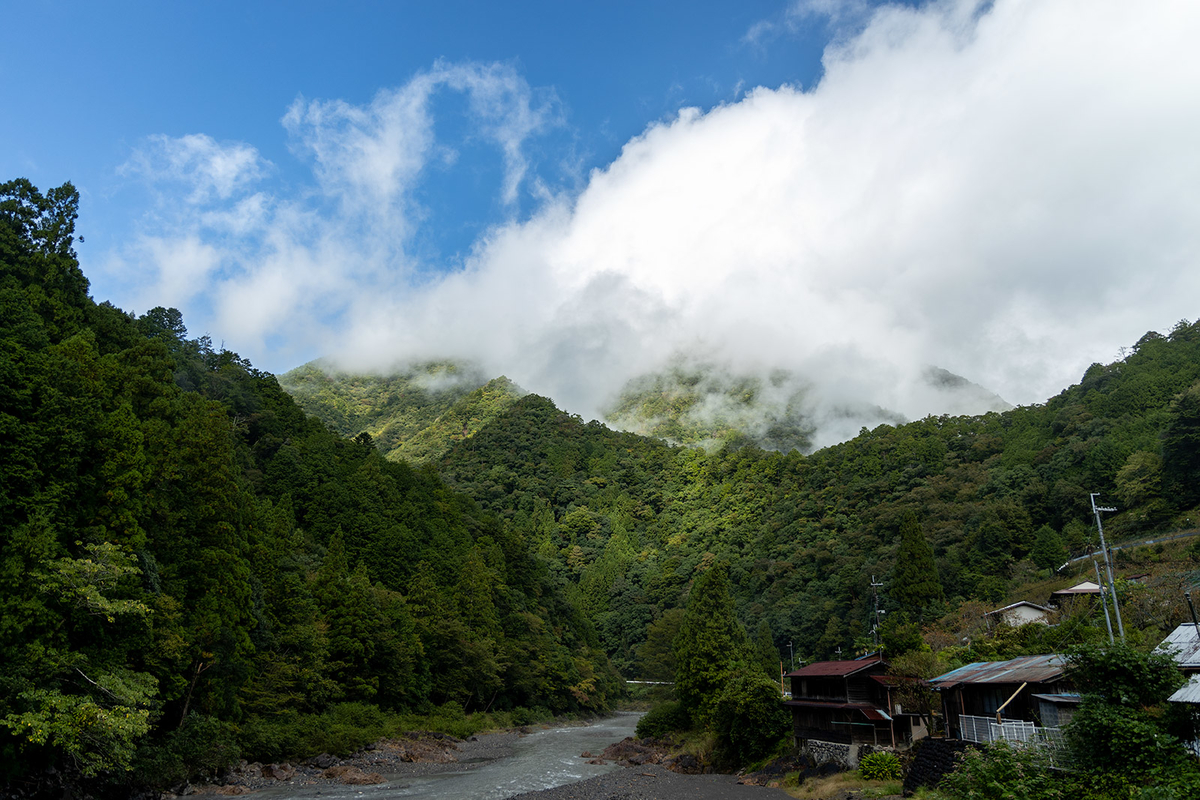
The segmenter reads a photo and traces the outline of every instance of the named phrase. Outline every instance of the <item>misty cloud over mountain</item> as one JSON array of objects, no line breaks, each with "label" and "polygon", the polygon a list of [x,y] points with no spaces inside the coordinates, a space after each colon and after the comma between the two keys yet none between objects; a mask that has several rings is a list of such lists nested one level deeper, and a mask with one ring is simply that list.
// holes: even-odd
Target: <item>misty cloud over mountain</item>
[{"label": "misty cloud over mountain", "polygon": [[[219,143],[203,135],[148,140],[125,167],[163,194],[139,241],[109,259],[108,273],[153,278],[139,296],[141,306],[176,305],[194,330],[210,329],[258,365],[279,372],[320,353],[353,370],[385,369],[399,362],[448,358],[471,359],[587,418],[601,416],[631,379],[661,371],[682,354],[764,377],[783,369],[803,385],[811,408],[826,410],[820,443],[858,432],[854,414],[837,424],[835,409],[876,408],[912,419],[932,413],[979,413],[999,396],[1016,403],[1041,402],[1145,332],[1200,313],[1200,201],[1200,103],[1200,8],[1196,4],[999,0],[993,3],[946,0],[914,8],[884,6],[843,33],[825,53],[825,75],[815,87],[757,88],[708,111],[686,108],[627,143],[616,160],[565,190],[543,180],[526,150],[542,131],[570,120],[551,93],[530,87],[510,65],[441,64],[365,104],[298,100],[283,118],[295,154],[313,165],[313,186],[289,191],[267,188],[271,167],[249,143]],[[510,221],[489,229],[463,263],[446,272],[422,261],[410,243],[423,218],[415,192],[432,164],[450,157],[434,128],[434,100],[446,92],[467,98],[465,114],[504,165],[500,201],[512,210]],[[518,212],[520,196],[537,200],[532,213]]]}]

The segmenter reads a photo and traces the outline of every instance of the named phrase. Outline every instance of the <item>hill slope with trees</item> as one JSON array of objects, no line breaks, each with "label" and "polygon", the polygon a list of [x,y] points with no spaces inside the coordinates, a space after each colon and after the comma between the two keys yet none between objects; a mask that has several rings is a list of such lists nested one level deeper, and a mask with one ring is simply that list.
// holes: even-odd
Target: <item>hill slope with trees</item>
[{"label": "hill slope with trees", "polygon": [[443,482],[434,471],[385,460],[367,437],[344,439],[304,413],[272,377],[203,338],[190,341],[178,311],[158,308],[137,319],[107,304],[93,303],[72,249],[78,195],[69,184],[43,195],[24,180],[0,185],[0,541],[0,778],[15,781],[49,767],[81,779],[109,776],[108,790],[120,795],[122,781],[174,782],[243,754],[264,760],[306,754],[303,731],[321,727],[329,715],[370,720],[383,711],[539,708],[554,712],[603,710],[621,689],[591,625],[513,528]]},{"label": "hill slope with trees", "polygon": [[[714,607],[736,651],[723,657],[766,674],[779,653],[818,658],[883,647],[896,654],[933,642],[950,651],[985,611],[1091,542],[1090,491],[1121,508],[1107,523],[1114,539],[1193,525],[1200,495],[1200,323],[1179,322],[1167,336],[1149,332],[1115,364],[1091,366],[1080,382],[1042,404],[974,417],[936,417],[877,428],[808,455],[729,444],[712,450],[679,446],[583,421],[503,381],[412,407],[408,426],[384,444],[393,457],[407,446],[429,460],[421,467],[385,458],[374,435],[338,435],[284,392],[274,377],[188,333],[179,312],[159,307],[138,318],[90,298],[72,248],[77,195],[69,184],[42,195],[25,180],[0,185],[0,627],[0,724],[3,779],[12,781],[50,767],[124,786],[128,771],[161,785],[242,753],[266,759],[298,754],[313,741],[303,733],[410,709],[602,711],[620,691],[620,676],[662,678],[697,656],[687,645],[688,608]],[[1096,641],[1097,622],[991,638],[973,657],[1011,655]],[[1178,607],[1155,600],[1130,605],[1135,637],[1148,644],[1177,621]],[[362,387],[363,403],[324,414],[356,428],[401,384]],[[752,712],[732,695],[704,712],[717,724]],[[311,377],[314,398],[354,396]],[[875,632],[875,582],[888,621]],[[730,752],[756,752],[760,743],[728,741]]]},{"label": "hill slope with trees", "polygon": [[[740,617],[749,631],[766,622],[779,649],[820,656],[862,648],[872,620],[872,576],[884,582],[883,603],[895,627],[934,621],[969,601],[997,604],[1016,586],[1032,580],[1093,542],[1089,492],[1122,509],[1109,521],[1110,535],[1119,538],[1175,527],[1190,527],[1196,516],[1196,434],[1200,421],[1200,324],[1181,322],[1166,336],[1149,332],[1118,363],[1092,366],[1080,382],[1043,404],[975,417],[933,417],[900,426],[885,425],[811,454],[768,452],[749,446],[707,452],[618,432],[571,417],[540,396],[524,397],[471,440],[454,446],[438,466],[448,480],[531,539],[595,621],[613,662],[626,674],[656,670],[637,656],[653,627],[685,604],[690,583],[713,562],[728,560]],[[898,560],[903,519],[915,519],[936,568],[918,606]]]}]

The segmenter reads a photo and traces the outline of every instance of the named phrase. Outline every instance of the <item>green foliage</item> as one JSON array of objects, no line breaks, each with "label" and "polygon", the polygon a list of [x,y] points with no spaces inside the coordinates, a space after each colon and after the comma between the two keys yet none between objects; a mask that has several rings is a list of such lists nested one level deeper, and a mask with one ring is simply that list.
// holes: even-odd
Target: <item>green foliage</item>
[{"label": "green foliage", "polygon": [[907,512],[903,518],[900,528],[901,541],[891,584],[890,597],[896,607],[920,619],[928,605],[943,600],[943,592],[932,550],[927,541],[914,512]]},{"label": "green foliage", "polygon": [[901,764],[899,759],[894,753],[886,752],[874,752],[862,757],[859,766],[859,773],[865,780],[896,780],[903,777]]},{"label": "green foliage", "polygon": [[790,714],[783,705],[778,683],[752,670],[742,670],[731,676],[725,683],[711,710],[711,726],[716,738],[716,752],[718,759],[732,765],[746,765],[769,754],[789,731]]},{"label": "green foliage", "polygon": [[903,610],[886,616],[881,626],[880,641],[884,652],[888,657],[899,656],[921,649],[924,645],[920,627],[910,619],[909,615]]},{"label": "green foliage", "polygon": [[95,675],[94,679],[79,671],[79,677],[99,690],[96,694],[65,693],[56,688],[39,688],[24,690],[19,696],[16,708],[25,710],[7,714],[0,723],[33,746],[48,745],[60,751],[88,778],[104,772],[130,770],[137,741],[149,731],[149,710],[145,707],[155,693],[155,680],[147,675],[122,671]]},{"label": "green foliage", "polygon": [[192,713],[181,726],[164,737],[161,743],[155,746],[143,745],[135,757],[134,768],[139,778],[151,787],[165,789],[185,783],[216,779],[239,762],[240,750],[233,727],[218,720]]},{"label": "green foliage", "polygon": [[1074,714],[1066,732],[1073,767],[1095,775],[1115,775],[1130,778],[1157,770],[1183,767],[1184,752],[1179,740],[1165,732],[1160,710],[1151,710],[1104,702],[1095,697],[1083,702]]},{"label": "green foliage", "polygon": [[966,750],[961,753],[955,771],[946,775],[939,786],[940,790],[955,800],[1071,800],[1079,796],[1052,766],[1049,753],[1042,748],[1016,747],[1000,742]]},{"label": "green foliage", "polygon": [[729,593],[728,567],[722,564],[711,567],[698,578],[693,586],[680,630],[674,641],[676,661],[675,686],[680,700],[694,719],[705,724],[710,722],[718,699],[745,659],[748,643],[745,633],[734,613],[732,599]]},{"label": "green foliage", "polygon": [[[512,719],[520,707],[563,713],[602,711],[623,691],[617,670],[656,678],[680,671],[681,700],[704,722],[733,675],[766,668],[768,647],[793,642],[797,655],[831,655],[869,633],[871,575],[893,575],[893,600],[920,607],[926,618],[943,612],[933,575],[950,605],[1005,596],[1014,563],[1049,563],[1053,530],[1072,551],[1088,544],[1088,491],[1120,497],[1124,509],[1110,519],[1114,539],[1186,513],[1194,503],[1200,323],[1180,323],[1168,336],[1146,335],[1119,364],[1092,366],[1079,382],[1044,404],[970,418],[937,417],[878,428],[811,454],[766,452],[718,429],[741,425],[733,416],[708,419],[711,450],[680,447],[584,422],[500,379],[489,384],[465,366],[431,365],[346,387],[316,370],[300,375],[344,437],[309,417],[273,378],[203,337],[191,341],[179,311],[157,307],[138,319],[91,299],[71,246],[78,195],[70,185],[41,194],[25,180],[0,185],[0,598],[0,713],[11,770],[60,767],[95,757],[89,769],[123,771],[134,747],[162,747],[195,716],[231,728],[248,751],[278,752],[315,743],[334,709],[346,707],[367,728],[421,708],[459,708],[461,727],[482,711]],[[727,408],[761,412],[770,398],[790,398],[787,376],[702,382],[681,371],[685,393],[645,394],[640,402],[679,406],[659,416],[687,425],[702,423],[690,398],[724,396]],[[1096,622],[1080,612],[1057,627],[1026,626],[970,642],[970,654],[1012,655],[1097,638]],[[802,438],[802,423],[779,405],[778,430],[763,429],[762,445],[787,449]],[[429,459],[425,468],[385,459],[380,451]],[[917,563],[924,574],[895,580]],[[759,632],[752,653],[743,630]]]},{"label": "green foliage", "polygon": [[677,732],[689,730],[693,724],[686,708],[678,701],[668,701],[656,705],[639,719],[635,733],[638,738],[664,737]]},{"label": "green foliage", "polygon": [[778,369],[768,376],[737,375],[715,364],[678,359],[662,372],[636,378],[627,385],[614,405],[606,411],[606,418],[616,427],[684,444],[699,445],[709,449],[750,444],[770,450],[807,452],[810,448],[814,425],[804,416],[805,384],[800,377]]},{"label": "green foliage", "polygon": [[435,362],[412,365],[390,375],[358,375],[341,372],[318,360],[302,366],[280,376],[280,384],[306,412],[317,417],[342,436],[353,437],[366,432],[375,446],[391,459],[422,463],[440,458],[454,442],[469,438],[525,393],[505,377],[487,381],[475,366],[451,362]]},{"label": "green foliage", "polygon": [[[303,755],[379,730],[389,711],[409,711],[448,701],[505,713],[523,704],[564,713],[605,710],[622,689],[588,619],[536,556],[526,534],[447,486],[435,472],[383,459],[368,435],[344,440],[304,413],[272,377],[203,337],[191,341],[178,310],[155,308],[139,319],[91,300],[71,247],[77,195],[69,185],[42,195],[25,180],[0,185],[0,491],[0,724],[6,776],[52,767],[83,775],[125,775],[160,785],[210,770],[243,744],[248,752]],[[481,394],[456,394],[472,431],[512,398],[513,386],[494,383]],[[440,376],[429,371],[413,379],[437,395]],[[439,613],[418,619],[418,607]]]},{"label": "green foliage", "polygon": [[1066,562],[1068,554],[1060,536],[1048,525],[1043,525],[1038,529],[1033,548],[1030,552],[1029,557],[1038,567],[1048,570],[1055,570]]},{"label": "green foliage", "polygon": [[1162,703],[1185,682],[1177,669],[1172,654],[1163,651],[1143,652],[1123,642],[1111,644],[1085,646],[1074,649],[1067,656],[1065,674],[1082,694],[1100,697],[1106,704],[1128,708],[1145,707]]},{"label": "green foliage", "polygon": [[[1162,457],[1161,472],[1163,487],[1166,493],[1173,498],[1180,508],[1189,509],[1200,503],[1200,381],[1191,385],[1174,399],[1170,406],[1168,419],[1162,433]],[[1186,328],[1181,332],[1192,332]]]},{"label": "green foliage", "polygon": [[677,665],[673,644],[683,622],[684,610],[680,608],[672,608],[663,613],[662,617],[648,626],[645,640],[638,649],[637,656],[638,674],[641,679],[669,681],[674,681]]}]

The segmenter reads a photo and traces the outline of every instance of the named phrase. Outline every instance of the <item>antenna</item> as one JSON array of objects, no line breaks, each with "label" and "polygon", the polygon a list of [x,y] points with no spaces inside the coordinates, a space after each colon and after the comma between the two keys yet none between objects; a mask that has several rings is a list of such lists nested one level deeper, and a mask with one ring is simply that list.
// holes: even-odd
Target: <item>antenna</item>
[{"label": "antenna", "polygon": [[880,659],[882,659],[882,655],[880,643],[879,623],[879,619],[881,612],[879,608],[879,596],[878,589],[884,585],[876,580],[875,575],[872,575],[870,586],[872,587],[874,595],[874,621],[873,632],[876,652]]}]

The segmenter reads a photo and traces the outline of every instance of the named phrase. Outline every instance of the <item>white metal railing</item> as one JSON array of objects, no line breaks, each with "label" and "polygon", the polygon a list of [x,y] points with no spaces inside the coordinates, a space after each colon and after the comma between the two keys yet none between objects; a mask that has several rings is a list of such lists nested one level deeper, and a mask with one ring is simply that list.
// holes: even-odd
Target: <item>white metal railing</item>
[{"label": "white metal railing", "polygon": [[960,715],[959,719],[962,739],[980,743],[1003,741],[1014,744],[1030,744],[1057,747],[1063,743],[1061,729],[1056,727],[1041,727],[1032,722],[1017,720],[1010,720],[998,723],[991,717]]}]

